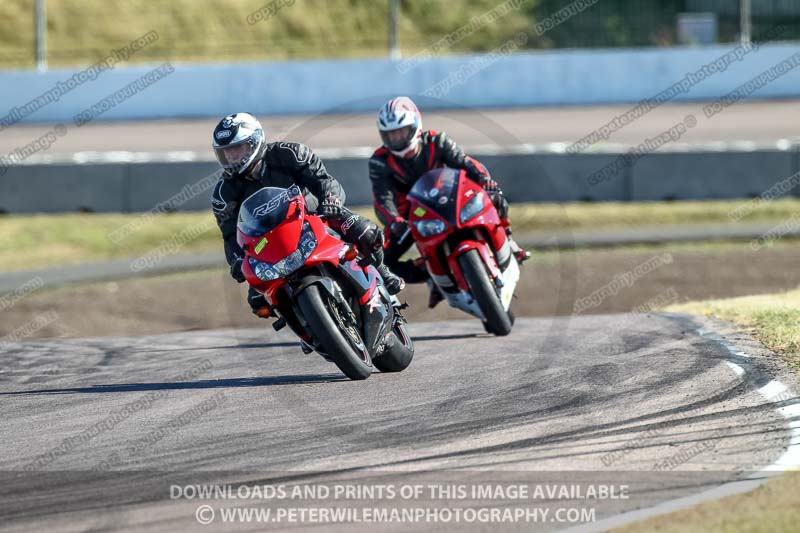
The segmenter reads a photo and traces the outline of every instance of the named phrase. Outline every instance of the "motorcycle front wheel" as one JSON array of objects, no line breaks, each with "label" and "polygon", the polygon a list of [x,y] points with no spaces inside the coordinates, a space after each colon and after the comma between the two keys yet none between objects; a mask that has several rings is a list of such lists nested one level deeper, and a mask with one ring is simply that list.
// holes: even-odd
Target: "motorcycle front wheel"
[{"label": "motorcycle front wheel", "polygon": [[297,304],[306,321],[309,332],[343,373],[352,380],[363,380],[370,376],[373,368],[371,358],[354,324],[349,324],[338,309],[336,303],[319,289],[317,285],[312,284],[304,289],[297,297]]},{"label": "motorcycle front wheel", "polygon": [[499,336],[504,336],[510,334],[512,327],[512,319],[503,307],[478,251],[471,250],[458,257],[463,274],[473,296],[477,302],[485,318],[484,326],[487,331]]}]

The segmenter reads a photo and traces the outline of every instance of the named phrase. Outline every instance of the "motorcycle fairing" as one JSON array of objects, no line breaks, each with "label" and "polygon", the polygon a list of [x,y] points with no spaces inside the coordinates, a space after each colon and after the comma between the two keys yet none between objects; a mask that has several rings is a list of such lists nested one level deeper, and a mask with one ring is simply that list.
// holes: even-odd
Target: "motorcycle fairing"
[{"label": "motorcycle fairing", "polygon": [[[394,320],[394,300],[386,290],[375,266],[360,267],[356,261],[344,259],[346,244],[317,216],[305,214],[305,200],[297,187],[286,189],[264,187],[243,202],[240,212],[241,228],[237,228],[237,240],[247,254],[259,260],[274,263],[282,260],[296,250],[303,231],[313,231],[317,244],[302,267],[288,277],[264,282],[256,277],[248,261],[244,261],[242,270],[248,283],[257,291],[264,295],[270,305],[281,313],[292,330],[305,342],[313,342],[303,326],[299,310],[295,302],[296,295],[312,284],[316,284],[338,303],[344,299],[340,285],[356,299],[357,311],[361,316],[363,340],[373,356],[377,356],[392,328]],[[325,347],[315,347],[323,353]]]}]

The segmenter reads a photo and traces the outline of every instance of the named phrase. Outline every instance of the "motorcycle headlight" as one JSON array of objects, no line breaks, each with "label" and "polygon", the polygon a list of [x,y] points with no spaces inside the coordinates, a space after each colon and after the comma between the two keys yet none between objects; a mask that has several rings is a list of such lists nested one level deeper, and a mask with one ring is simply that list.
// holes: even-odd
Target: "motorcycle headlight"
[{"label": "motorcycle headlight", "polygon": [[273,264],[261,261],[249,256],[248,260],[250,267],[257,278],[263,281],[271,281],[280,278],[280,274],[275,269]]},{"label": "motorcycle headlight", "polygon": [[250,266],[256,276],[263,281],[271,281],[287,276],[302,266],[306,260],[317,247],[317,241],[312,229],[306,224],[302,232],[295,251],[291,254],[277,263],[273,264],[266,262],[260,261],[253,257],[247,258]]},{"label": "motorcycle headlight", "polygon": [[460,213],[459,219],[462,224],[479,214],[484,209],[483,198],[484,192],[479,192],[465,204]]},{"label": "motorcycle headlight", "polygon": [[419,220],[414,222],[416,228],[422,237],[428,237],[442,233],[446,230],[446,225],[443,221],[436,219],[432,220]]}]

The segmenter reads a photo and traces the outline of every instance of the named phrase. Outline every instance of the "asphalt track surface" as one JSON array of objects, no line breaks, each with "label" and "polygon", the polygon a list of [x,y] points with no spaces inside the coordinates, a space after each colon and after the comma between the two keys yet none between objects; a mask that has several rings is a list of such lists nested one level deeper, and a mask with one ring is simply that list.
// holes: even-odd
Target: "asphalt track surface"
[{"label": "asphalt track surface", "polygon": [[[424,127],[448,132],[456,141],[469,150],[525,144],[546,145],[553,143],[571,144],[610,121],[635,105],[585,107],[557,107],[439,111],[424,111]],[[662,105],[632,122],[595,147],[601,149],[610,145],[620,150],[636,145],[669,129],[689,114],[695,114],[699,122],[680,142],[688,144],[706,144],[715,149],[725,149],[725,143],[744,143],[743,148],[753,141],[774,146],[781,139],[800,140],[796,117],[800,114],[800,100],[738,103],[708,120],[702,114],[703,102]],[[211,157],[210,136],[218,118],[191,120],[167,120],[132,122],[100,122],[78,128],[72,127],[50,147],[45,155],[119,151],[142,152],[193,152]],[[268,139],[304,142],[315,149],[377,147],[380,143],[376,130],[374,113],[343,115],[291,116],[261,117]],[[9,153],[48,132],[53,126],[49,124],[19,124],[0,133],[0,153]]]},{"label": "asphalt track surface", "polygon": [[[195,513],[200,504],[278,508],[290,506],[449,505],[434,495],[411,501],[366,499],[327,501],[199,501],[173,495],[174,488],[199,483],[226,483],[233,487],[306,484],[410,485],[549,483],[629,485],[628,499],[571,502],[550,500],[536,505],[596,507],[597,519],[703,491],[775,462],[790,443],[784,420],[755,390],[764,384],[734,372],[728,363],[729,351],[698,332],[699,322],[681,315],[596,315],[553,318],[520,318],[508,338],[489,337],[475,320],[410,324],[418,348],[412,365],[402,374],[374,374],[364,382],[349,382],[331,365],[314,354],[302,355],[292,334],[265,329],[200,331],[145,337],[34,341],[4,346],[4,366],[0,377],[2,454],[0,464],[0,529],[12,531],[89,531],[264,530],[265,524],[221,524],[219,507],[212,527],[198,525]],[[554,530],[577,524],[416,523],[379,525],[381,530]],[[456,504],[508,508],[532,505],[505,495],[491,500]],[[307,523],[270,523],[268,529],[309,528]],[[374,530],[376,524],[352,524],[328,529]]]}]

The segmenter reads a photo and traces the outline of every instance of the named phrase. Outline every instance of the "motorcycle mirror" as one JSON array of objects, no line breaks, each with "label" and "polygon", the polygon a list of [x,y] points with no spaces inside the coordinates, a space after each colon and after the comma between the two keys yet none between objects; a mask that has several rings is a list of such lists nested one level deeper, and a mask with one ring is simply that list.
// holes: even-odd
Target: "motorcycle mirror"
[{"label": "motorcycle mirror", "polygon": [[294,199],[292,202],[295,208],[295,210],[294,215],[293,213],[294,218],[300,218],[302,214],[302,211],[300,207],[300,203],[299,199]]}]

